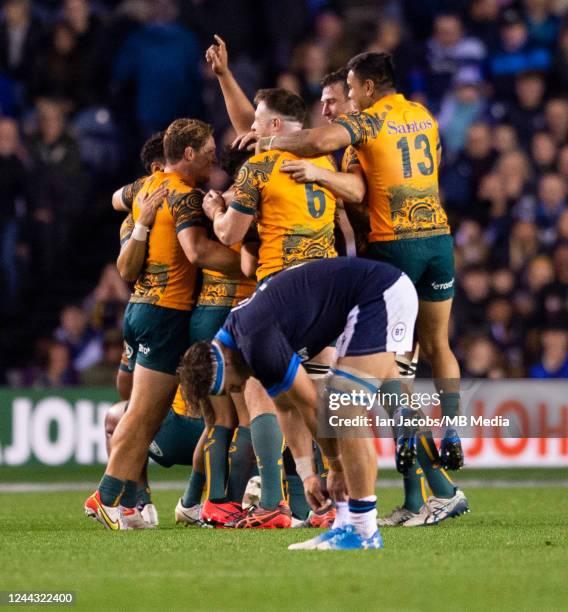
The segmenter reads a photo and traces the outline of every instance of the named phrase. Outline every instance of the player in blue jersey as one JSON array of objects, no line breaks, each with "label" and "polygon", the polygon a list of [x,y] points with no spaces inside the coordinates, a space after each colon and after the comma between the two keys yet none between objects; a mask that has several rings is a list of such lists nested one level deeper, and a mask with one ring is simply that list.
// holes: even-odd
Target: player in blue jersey
[{"label": "player in blue jersey", "polygon": [[[283,271],[261,285],[251,297],[234,308],[212,342],[200,342],[188,349],[182,361],[180,377],[185,394],[192,401],[241,388],[251,375],[258,379],[281,411],[297,411],[297,419],[285,419],[289,423],[296,423],[293,430],[284,432],[294,456],[308,498],[314,509],[325,505],[319,478],[313,473],[311,457],[299,456],[295,449],[306,447],[298,442],[298,437],[311,434],[320,444],[329,462],[328,489],[333,496],[349,495],[348,521],[307,542],[294,545],[290,548],[337,549],[382,548],[382,540],[376,525],[376,458],[371,435],[354,436],[334,430],[334,437],[318,438],[318,414],[325,414],[325,402],[321,406],[316,387],[301,364],[337,338],[337,358],[326,380],[326,394],[340,391],[347,394],[380,390],[381,381],[397,376],[395,355],[411,349],[418,306],[416,291],[407,276],[389,264],[352,258],[338,258],[311,262]],[[360,410],[353,401],[346,409],[354,416]]]}]

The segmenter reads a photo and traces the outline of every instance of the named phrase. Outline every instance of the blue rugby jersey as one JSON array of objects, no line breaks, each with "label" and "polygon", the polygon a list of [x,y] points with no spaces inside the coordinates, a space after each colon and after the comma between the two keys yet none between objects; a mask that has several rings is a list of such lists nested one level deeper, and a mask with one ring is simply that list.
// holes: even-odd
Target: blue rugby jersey
[{"label": "blue rugby jersey", "polygon": [[281,272],[259,287],[252,296],[234,308],[215,337],[228,347],[239,351],[254,374],[273,397],[290,388],[300,363],[314,356],[340,336],[345,327],[349,313],[357,306],[363,307],[368,303],[383,300],[383,292],[395,283],[402,275],[401,271],[386,263],[349,257],[310,262]]}]

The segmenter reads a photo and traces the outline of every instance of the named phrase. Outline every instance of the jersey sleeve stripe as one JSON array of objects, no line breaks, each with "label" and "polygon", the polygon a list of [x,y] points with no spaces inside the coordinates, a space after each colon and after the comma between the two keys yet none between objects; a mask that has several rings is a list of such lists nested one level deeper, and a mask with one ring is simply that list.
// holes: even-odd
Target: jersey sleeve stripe
[{"label": "jersey sleeve stripe", "polygon": [[226,329],[222,328],[216,333],[214,339],[220,340],[224,345],[233,350],[239,350],[234,339],[230,333]]},{"label": "jersey sleeve stripe", "polygon": [[341,119],[337,119],[334,123],[338,125],[340,125],[346,129],[349,133],[351,141],[351,145],[355,145],[358,141],[357,136],[355,132],[351,126],[347,121]]},{"label": "jersey sleeve stripe", "polygon": [[185,229],[191,227],[206,227],[202,220],[188,220],[183,222],[176,226],[176,234]]},{"label": "jersey sleeve stripe", "polygon": [[257,212],[254,209],[241,204],[235,201],[234,201],[230,204],[230,208],[232,208],[241,213],[249,215],[253,215]]},{"label": "jersey sleeve stripe", "polygon": [[288,366],[284,379],[279,383],[268,388],[267,392],[270,397],[274,397],[288,390],[292,385],[296,376],[299,367],[301,363],[301,359],[298,354],[294,353]]}]

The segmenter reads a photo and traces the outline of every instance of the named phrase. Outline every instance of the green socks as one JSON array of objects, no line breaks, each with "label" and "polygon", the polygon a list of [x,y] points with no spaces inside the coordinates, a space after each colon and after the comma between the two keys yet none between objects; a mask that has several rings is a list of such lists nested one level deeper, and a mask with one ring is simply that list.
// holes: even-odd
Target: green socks
[{"label": "green socks", "polygon": [[283,481],[283,461],[282,457],[283,443],[283,437],[275,414],[267,413],[258,416],[252,420],[250,429],[253,446],[261,479],[261,497],[260,504],[262,508],[270,510],[275,509],[284,498]]},{"label": "green socks", "polygon": [[183,495],[181,502],[184,507],[188,508],[201,503],[202,494],[206,481],[206,477],[203,472],[199,472],[193,469],[186,489]]},{"label": "green socks", "polygon": [[241,503],[248,482],[251,476],[255,461],[250,428],[240,426],[235,429],[229,451],[228,459],[229,463],[229,473],[227,485],[227,500]]},{"label": "green socks", "polygon": [[[139,496],[148,500],[144,503],[150,503],[150,488],[143,488],[139,489],[137,481],[128,480],[124,481],[105,474],[101,480],[98,489],[101,501],[105,506],[116,506],[120,504],[125,507],[130,508],[134,508],[138,502]],[[144,497],[142,491],[146,492]]]},{"label": "green socks", "polygon": [[136,505],[136,495],[138,486],[136,481],[126,480],[125,485],[124,491],[121,498],[120,503],[123,507],[130,508],[134,508]]},{"label": "green socks", "polygon": [[151,496],[151,491],[149,486],[147,482],[143,484],[145,485],[138,484],[136,494],[136,506],[143,506],[147,504],[152,503]]},{"label": "green socks", "polygon": [[452,418],[458,415],[459,411],[460,403],[460,396],[459,392],[450,392],[446,393],[442,392],[440,394],[440,400],[442,415],[447,416]]},{"label": "green socks", "polygon": [[201,497],[203,494],[203,489],[206,479],[205,474],[194,469],[191,473],[187,487],[181,499],[181,505],[185,508],[192,508],[190,507],[201,503]]},{"label": "green socks", "polygon": [[325,481],[327,477],[329,467],[325,458],[318,444],[314,444],[314,459],[317,473],[321,479]]},{"label": "green socks", "polygon": [[106,474],[105,473],[99,484],[98,489],[102,504],[106,506],[118,506],[121,500],[121,498],[125,490],[126,482]]},{"label": "green socks", "polygon": [[[308,516],[310,509],[305,497],[303,483],[297,473],[295,462],[289,447],[286,447],[283,452],[283,460],[286,479],[286,497],[294,517],[301,520],[305,520]],[[316,469],[320,475],[324,467],[321,452],[316,459]]]},{"label": "green socks", "polygon": [[290,506],[293,516],[301,520],[305,520],[308,516],[310,509],[304,493],[304,488],[301,478],[296,474],[286,475],[288,497]]},{"label": "green socks", "polygon": [[440,465],[440,457],[434,441],[431,432],[417,436],[417,456],[418,462],[424,471],[425,477],[432,492],[435,497],[446,498],[452,498],[455,494],[456,486],[446,472]]},{"label": "green socks", "polygon": [[425,490],[425,485],[424,472],[418,463],[415,463],[411,469],[404,475],[404,492],[405,496],[404,503],[404,507],[414,513],[418,513],[427,498]]},{"label": "green socks", "polygon": [[207,482],[206,495],[206,499],[216,503],[225,499],[225,493],[227,466],[227,454],[233,430],[229,428],[216,425],[209,431],[204,448],[204,454]]}]

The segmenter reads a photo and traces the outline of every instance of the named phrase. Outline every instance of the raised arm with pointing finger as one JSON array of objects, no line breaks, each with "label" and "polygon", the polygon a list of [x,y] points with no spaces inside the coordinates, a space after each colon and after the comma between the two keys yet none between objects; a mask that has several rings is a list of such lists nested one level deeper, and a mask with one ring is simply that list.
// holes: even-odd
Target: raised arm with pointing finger
[{"label": "raised arm with pointing finger", "polygon": [[228,65],[228,56],[226,44],[220,36],[214,35],[217,44],[211,45],[206,52],[206,60],[210,65],[213,72],[217,77],[222,91],[230,121],[237,134],[240,134],[248,131],[254,121],[254,108],[252,104],[248,99],[234,77]]}]

